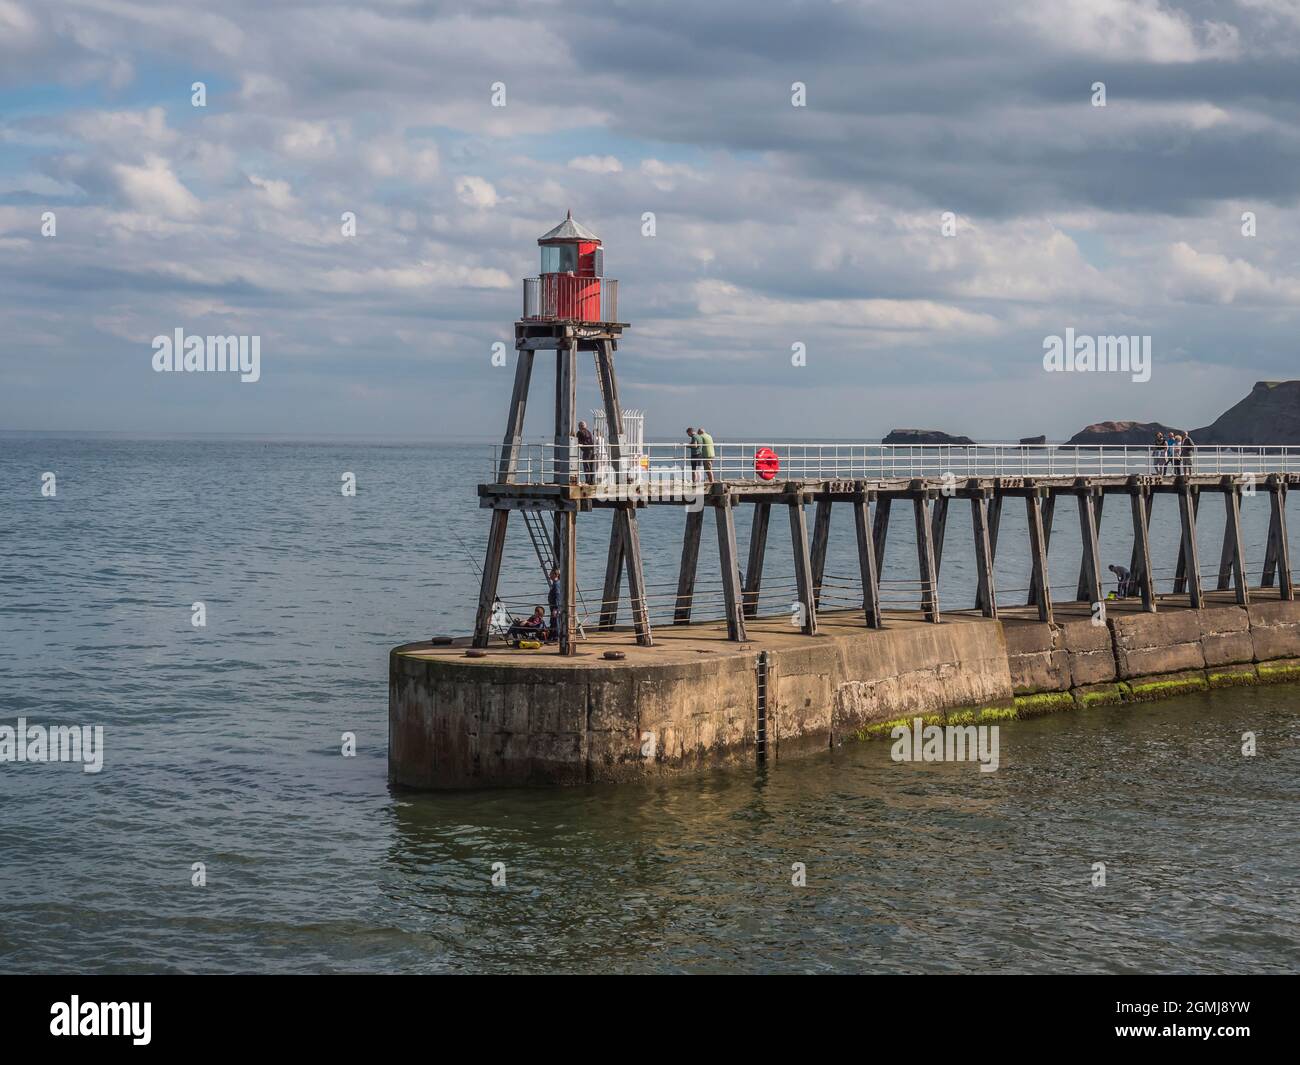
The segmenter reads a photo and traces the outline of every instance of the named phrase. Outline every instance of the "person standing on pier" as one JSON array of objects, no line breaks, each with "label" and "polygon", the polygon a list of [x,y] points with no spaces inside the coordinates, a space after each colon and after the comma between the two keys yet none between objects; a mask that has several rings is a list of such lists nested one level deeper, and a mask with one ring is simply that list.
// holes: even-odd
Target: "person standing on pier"
[{"label": "person standing on pier", "polygon": [[579,421],[576,435],[584,483],[595,484],[595,443],[593,435],[585,421]]},{"label": "person standing on pier", "polygon": [[1161,476],[1165,476],[1167,461],[1167,445],[1165,436],[1162,431],[1157,431],[1155,435],[1155,441],[1152,455],[1154,472]]},{"label": "person standing on pier", "polygon": [[1181,449],[1183,473],[1189,475],[1193,472],[1193,456],[1195,444],[1189,432],[1185,432],[1182,437]]},{"label": "person standing on pier", "polygon": [[711,483],[715,480],[713,468],[713,460],[715,456],[715,447],[713,439],[706,429],[700,427],[698,431],[701,444],[701,454],[707,482]]},{"label": "person standing on pier", "polygon": [[695,427],[687,427],[688,441],[688,452],[691,476],[691,482],[695,483],[700,479],[699,472],[702,467],[702,443]]},{"label": "person standing on pier", "polygon": [[558,567],[553,567],[550,572],[549,579],[548,601],[550,612],[550,627],[548,639],[552,641],[558,639],[559,630],[560,594],[560,571]]}]

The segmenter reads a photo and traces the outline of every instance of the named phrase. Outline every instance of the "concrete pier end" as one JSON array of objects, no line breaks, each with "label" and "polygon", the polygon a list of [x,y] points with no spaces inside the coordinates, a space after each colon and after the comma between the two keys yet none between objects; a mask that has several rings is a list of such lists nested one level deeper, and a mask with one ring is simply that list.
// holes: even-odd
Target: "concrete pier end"
[{"label": "concrete pier end", "polygon": [[[1240,607],[1229,593],[1192,610],[1185,595],[1161,597],[1159,613],[1145,612],[1139,599],[1120,601],[1098,625],[1082,603],[1075,614],[1058,604],[1053,622],[1038,621],[1036,608],[1002,611],[996,620],[971,612],[945,612],[942,624],[927,623],[920,614],[887,615],[885,629],[865,628],[862,612],[821,614],[817,637],[806,636],[782,618],[748,621],[746,642],[729,641],[726,625],[715,622],[663,628],[654,648],[638,648],[618,629],[594,634],[571,656],[491,647],[484,658],[466,657],[467,640],[448,646],[411,642],[390,651],[389,774],[394,784],[419,789],[455,789],[638,780],[729,765],[758,765],[760,720],[764,728],[764,765],[881,732],[903,719],[973,723],[1145,700],[1209,688],[1300,680],[1300,603],[1273,598],[1265,588]],[[615,648],[626,655],[609,662],[601,654]],[[766,676],[758,676],[763,652]]]}]

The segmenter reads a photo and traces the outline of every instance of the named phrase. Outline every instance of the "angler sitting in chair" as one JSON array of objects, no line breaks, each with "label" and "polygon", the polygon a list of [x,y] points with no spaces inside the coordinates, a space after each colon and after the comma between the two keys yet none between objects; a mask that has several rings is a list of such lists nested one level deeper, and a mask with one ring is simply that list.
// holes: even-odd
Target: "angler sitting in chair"
[{"label": "angler sitting in chair", "polygon": [[536,606],[531,617],[522,622],[514,621],[510,626],[506,636],[507,642],[513,645],[522,640],[536,640],[541,641],[547,638],[547,631],[544,609],[540,606]]}]

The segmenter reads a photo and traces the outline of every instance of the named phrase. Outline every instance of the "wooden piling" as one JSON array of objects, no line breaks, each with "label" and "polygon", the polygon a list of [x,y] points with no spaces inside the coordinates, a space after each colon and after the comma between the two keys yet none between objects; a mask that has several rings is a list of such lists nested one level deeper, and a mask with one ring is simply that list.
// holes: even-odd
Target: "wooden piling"
[{"label": "wooden piling", "polygon": [[714,508],[718,539],[724,601],[729,640],[742,641],[746,639],[743,611],[743,595],[739,573],[732,501],[730,493],[724,493]]},{"label": "wooden piling", "polygon": [[679,578],[674,615],[674,624],[690,624],[704,514],[702,509],[687,511],[679,571]]},{"label": "wooden piling", "polygon": [[1185,481],[1181,481],[1178,492],[1182,541],[1174,585],[1174,590],[1177,595],[1187,588],[1190,598],[1190,605],[1194,608],[1201,608],[1203,601],[1202,582],[1196,531],[1197,512],[1199,508],[1199,490],[1194,488]]},{"label": "wooden piling", "polygon": [[996,592],[994,579],[992,538],[990,534],[989,505],[989,490],[983,489],[970,497],[975,548],[977,580],[976,606],[986,618],[997,618]]},{"label": "wooden piling", "polygon": [[933,502],[929,490],[922,490],[913,497],[914,516],[918,556],[918,565],[921,588],[921,609],[926,621],[936,623],[941,621],[939,605],[937,572],[935,566],[933,531]]},{"label": "wooden piling", "polygon": [[806,635],[816,635],[817,627],[814,576],[803,504],[801,496],[796,495],[795,500],[789,504],[789,515],[796,581],[801,611],[801,631]]},{"label": "wooden piling", "polygon": [[813,601],[814,609],[820,609],[820,601],[829,533],[832,502],[829,496],[823,496],[817,500],[811,549],[811,571],[813,586]]},{"label": "wooden piling", "polygon": [[1130,580],[1138,583],[1144,611],[1152,613],[1157,611],[1154,583],[1150,562],[1149,519],[1152,495],[1149,488],[1135,484],[1130,487],[1130,493],[1134,540]]},{"label": "wooden piling", "polygon": [[1033,487],[1026,497],[1026,503],[1032,565],[1031,586],[1040,621],[1053,622],[1053,614],[1048,566],[1047,535],[1044,526],[1044,506],[1041,489]]},{"label": "wooden piling", "polygon": [[765,502],[756,502],[754,506],[744,588],[744,616],[751,619],[757,617],[771,505]]},{"label": "wooden piling", "polygon": [[869,510],[870,500],[869,495],[860,485],[853,498],[853,505],[861,582],[863,591],[863,607],[866,625],[871,628],[883,628],[883,618],[881,613],[878,568],[871,528]]}]

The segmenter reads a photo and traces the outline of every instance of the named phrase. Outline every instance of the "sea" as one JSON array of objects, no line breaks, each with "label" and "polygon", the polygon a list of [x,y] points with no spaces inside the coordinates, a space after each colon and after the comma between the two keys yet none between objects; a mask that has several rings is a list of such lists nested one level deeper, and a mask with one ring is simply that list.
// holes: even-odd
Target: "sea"
[{"label": "sea", "polygon": [[[741,768],[648,783],[427,794],[394,789],[387,780],[387,654],[397,643],[471,630],[487,523],[474,486],[490,477],[490,445],[371,439],[0,433],[0,726],[101,728],[102,764],[0,761],[0,971],[11,973],[383,972],[388,973],[973,973],[1294,972],[1300,965],[1300,687],[1236,689],[1009,723],[1001,728],[999,771],[983,774],[976,763],[894,763],[888,741],[852,743],[760,772]],[[641,529],[654,618],[670,609],[684,518],[679,507],[643,511]],[[939,595],[948,608],[968,608],[975,592],[969,515],[960,501],[950,513]],[[510,603],[545,603],[546,584],[523,524],[511,524],[503,582]],[[1000,594],[1021,602],[1028,586],[1027,539],[1020,510],[1004,512],[996,571]],[[911,513],[895,513],[884,568],[896,606],[916,597]],[[831,602],[852,607],[855,560],[851,514],[834,513],[827,570]],[[1057,512],[1050,567],[1056,594],[1071,599],[1078,573],[1079,527],[1068,503]],[[579,521],[580,588],[598,599],[610,519],[596,512]],[[764,610],[783,612],[793,597],[788,527],[772,520]],[[1151,521],[1157,575],[1167,588],[1178,543],[1176,507],[1161,497]],[[1102,562],[1129,564],[1129,508],[1112,501],[1102,520]],[[1245,504],[1246,553],[1257,572],[1269,514],[1264,493]],[[699,612],[719,614],[716,539],[705,529]],[[1199,526],[1206,571],[1217,563],[1223,519],[1210,499]],[[740,507],[738,537],[744,558],[749,516]]]}]

